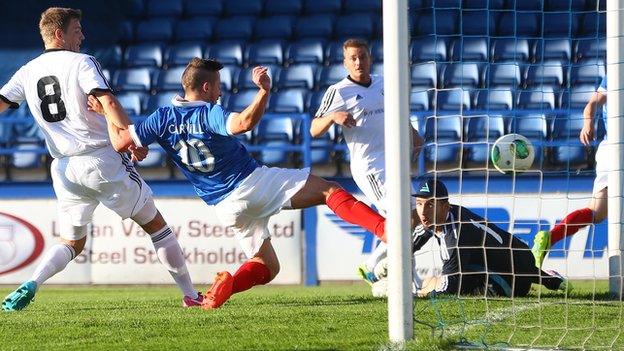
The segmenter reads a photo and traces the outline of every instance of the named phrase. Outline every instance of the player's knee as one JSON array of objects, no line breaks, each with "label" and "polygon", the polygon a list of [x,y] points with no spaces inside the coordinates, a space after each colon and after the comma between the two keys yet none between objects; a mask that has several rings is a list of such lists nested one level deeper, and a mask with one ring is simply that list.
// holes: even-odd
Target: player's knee
[{"label": "player's knee", "polygon": [[271,265],[267,265],[267,267],[269,270],[269,277],[267,283],[271,281],[277,276],[280,271],[281,267],[280,266],[279,261],[274,261],[276,262],[272,262]]},{"label": "player's knee", "polygon": [[159,222],[162,222],[160,227],[156,228],[155,230],[160,229],[165,224],[163,219],[156,207],[154,203],[153,199],[150,198],[140,210],[132,216],[132,220],[141,226],[147,231],[146,227],[153,227],[157,226]]},{"label": "player's knee", "polygon": [[78,256],[83,250],[85,246],[87,237],[85,235],[83,238],[76,240],[70,240],[62,239],[62,241],[65,245],[70,246],[73,250],[75,254],[75,256]]},{"label": "player's knee", "polygon": [[325,180],[326,184],[325,187],[324,192],[326,195],[326,197],[338,190],[341,190],[342,188],[338,183],[333,181],[329,181]]}]

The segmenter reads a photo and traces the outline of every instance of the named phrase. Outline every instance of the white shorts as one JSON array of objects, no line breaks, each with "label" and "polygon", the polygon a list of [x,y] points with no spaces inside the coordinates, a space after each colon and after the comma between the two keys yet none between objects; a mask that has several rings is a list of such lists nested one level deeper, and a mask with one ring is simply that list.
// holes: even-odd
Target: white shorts
[{"label": "white shorts", "polygon": [[250,258],[256,255],[265,239],[270,237],[268,222],[271,216],[279,212],[282,208],[290,207],[290,200],[305,184],[309,176],[309,169],[295,169],[273,168],[263,166],[257,168],[239,184],[237,188],[214,207],[222,224],[233,229],[246,255]]},{"label": "white shorts", "polygon": [[595,170],[596,174],[593,187],[593,194],[597,193],[608,186],[609,161],[610,162],[607,142],[608,141],[604,140],[599,143],[595,156],[596,166]]},{"label": "white shorts", "polygon": [[92,221],[93,213],[100,202],[124,219],[132,217],[144,206],[151,197],[152,192],[149,187],[137,173],[132,163],[126,155],[118,153],[111,147],[106,147],[86,154],[54,159],[51,166],[51,174],[54,188],[58,201],[59,226],[62,238],[69,240],[79,240],[74,235],[73,227],[78,227],[86,225]]},{"label": "white shorts", "polygon": [[[385,199],[386,195],[385,186],[385,171],[382,169],[369,169],[368,172],[364,172],[352,171],[352,176],[356,184],[366,197],[375,207],[379,211],[381,215],[385,216],[386,212]],[[411,208],[414,209],[416,204],[414,197],[410,197]],[[416,193],[413,187],[410,183],[411,193],[412,194]]]}]

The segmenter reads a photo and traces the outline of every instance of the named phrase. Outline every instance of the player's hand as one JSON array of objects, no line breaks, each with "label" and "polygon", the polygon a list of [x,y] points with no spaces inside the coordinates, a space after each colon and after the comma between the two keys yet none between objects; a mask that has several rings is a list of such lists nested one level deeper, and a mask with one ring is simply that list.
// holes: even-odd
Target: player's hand
[{"label": "player's hand", "polygon": [[252,80],[259,88],[264,90],[269,91],[271,87],[271,79],[268,74],[268,67],[258,66],[253,68],[252,75]]},{"label": "player's hand", "polygon": [[413,151],[412,156],[415,160],[418,157],[422,149],[423,143],[424,145],[424,140],[420,134],[416,131],[414,129],[412,143]]},{"label": "player's hand", "polygon": [[593,123],[590,121],[586,122],[584,122],[584,124],[579,136],[580,140],[583,145],[590,146],[591,142],[594,140],[595,134],[595,129]]},{"label": "player's hand", "polygon": [[103,107],[97,98],[93,95],[88,95],[88,99],[87,104],[88,110],[97,113],[101,115],[105,115]]},{"label": "player's hand", "polygon": [[148,148],[146,147],[138,147],[134,145],[127,147],[131,154],[131,158],[133,162],[137,162],[141,161],[146,158],[146,157],[148,153]]},{"label": "player's hand", "polygon": [[440,281],[440,277],[436,276],[432,277],[431,277],[424,280],[420,289],[416,291],[416,295],[421,298],[426,297],[435,290],[438,285]]},{"label": "player's hand", "polygon": [[331,114],[330,113],[330,117],[333,121],[335,123],[345,128],[350,128],[356,126],[356,121],[351,114],[345,111],[338,111]]}]

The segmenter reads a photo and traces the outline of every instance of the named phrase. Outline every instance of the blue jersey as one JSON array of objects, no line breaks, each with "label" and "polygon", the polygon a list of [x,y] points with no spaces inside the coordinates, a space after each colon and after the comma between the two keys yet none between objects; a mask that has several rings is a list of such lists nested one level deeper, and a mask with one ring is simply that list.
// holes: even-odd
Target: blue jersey
[{"label": "blue jersey", "polygon": [[171,106],[159,108],[141,123],[135,126],[134,139],[145,147],[155,141],[159,143],[193,185],[198,195],[207,203],[211,205],[216,204],[236,188],[239,183],[255,170],[258,165],[245,148],[237,139],[229,134],[226,127],[227,115],[221,106],[203,102],[193,102],[181,101],[174,98]]},{"label": "blue jersey", "polygon": [[[597,91],[603,93],[601,94],[606,94],[607,92],[607,80],[606,75],[602,80],[600,85],[597,90]],[[605,103],[602,108],[602,117],[605,124],[606,127],[607,115],[607,107]]]}]

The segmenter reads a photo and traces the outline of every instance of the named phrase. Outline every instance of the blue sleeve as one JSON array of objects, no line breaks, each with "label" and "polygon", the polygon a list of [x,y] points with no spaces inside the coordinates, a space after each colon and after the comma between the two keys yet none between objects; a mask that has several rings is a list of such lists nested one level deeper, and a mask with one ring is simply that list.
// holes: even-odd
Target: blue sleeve
[{"label": "blue sleeve", "polygon": [[158,109],[149,116],[143,121],[135,126],[136,136],[139,140],[142,146],[146,147],[157,140],[160,133],[162,123],[162,119],[160,117],[160,109]]},{"label": "blue sleeve", "polygon": [[605,91],[607,90],[607,80],[606,75],[602,80],[600,85],[599,88]]},{"label": "blue sleeve", "polygon": [[229,113],[224,110],[221,105],[217,104],[205,108],[210,110],[205,112],[209,113],[205,121],[207,129],[216,134],[225,136],[229,136],[230,134],[227,129],[227,122]]}]

